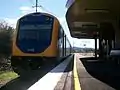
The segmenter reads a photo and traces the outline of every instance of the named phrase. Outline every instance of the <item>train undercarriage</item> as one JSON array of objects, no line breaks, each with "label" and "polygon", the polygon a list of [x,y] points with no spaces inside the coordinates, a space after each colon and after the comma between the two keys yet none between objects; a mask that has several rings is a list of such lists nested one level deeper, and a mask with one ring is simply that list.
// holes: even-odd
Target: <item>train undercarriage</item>
[{"label": "train undercarriage", "polygon": [[15,72],[19,75],[25,74],[26,73],[32,70],[37,70],[42,67],[45,67],[47,64],[47,66],[53,64],[55,64],[59,62],[60,61],[56,59],[58,58],[53,57],[47,58],[49,57],[24,57],[26,56],[22,57],[16,57],[18,56],[14,57],[11,57],[11,65],[14,71]]}]

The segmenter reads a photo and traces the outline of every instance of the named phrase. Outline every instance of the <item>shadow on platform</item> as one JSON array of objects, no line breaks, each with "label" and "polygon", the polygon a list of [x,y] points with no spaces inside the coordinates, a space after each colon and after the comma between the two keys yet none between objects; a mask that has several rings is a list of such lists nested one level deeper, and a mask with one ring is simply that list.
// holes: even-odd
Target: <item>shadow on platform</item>
[{"label": "shadow on platform", "polygon": [[80,59],[82,62],[88,73],[93,77],[103,82],[117,90],[120,90],[120,83],[119,85],[120,81],[120,65],[116,65],[115,62],[106,60],[98,60],[100,59],[97,60],[89,58],[80,58]]}]

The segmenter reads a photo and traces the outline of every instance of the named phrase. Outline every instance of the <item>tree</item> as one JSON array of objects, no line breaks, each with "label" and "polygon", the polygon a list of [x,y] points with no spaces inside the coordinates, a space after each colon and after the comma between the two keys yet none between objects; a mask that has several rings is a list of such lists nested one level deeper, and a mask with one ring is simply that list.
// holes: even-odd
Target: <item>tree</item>
[{"label": "tree", "polygon": [[3,21],[0,21],[0,63],[7,59],[8,61],[8,57],[9,58],[11,54],[12,40],[13,33],[14,29],[10,26],[9,26],[7,22]]}]

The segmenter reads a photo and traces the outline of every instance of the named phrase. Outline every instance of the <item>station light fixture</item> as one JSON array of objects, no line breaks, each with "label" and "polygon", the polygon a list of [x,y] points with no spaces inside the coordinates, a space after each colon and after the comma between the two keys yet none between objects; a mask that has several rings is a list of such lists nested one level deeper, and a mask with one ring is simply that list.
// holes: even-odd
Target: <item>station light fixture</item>
[{"label": "station light fixture", "polygon": [[75,27],[78,28],[76,27],[87,28],[99,28],[101,26],[97,23],[91,22],[79,22],[75,21],[77,22],[73,22],[74,27]]},{"label": "station light fixture", "polygon": [[86,9],[84,10],[88,13],[108,13],[111,12],[107,9]]}]

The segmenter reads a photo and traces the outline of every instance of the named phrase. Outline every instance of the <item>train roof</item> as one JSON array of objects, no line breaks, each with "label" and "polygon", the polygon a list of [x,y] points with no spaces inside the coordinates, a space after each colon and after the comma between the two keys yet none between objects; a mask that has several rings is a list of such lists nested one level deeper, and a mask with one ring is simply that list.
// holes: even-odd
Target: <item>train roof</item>
[{"label": "train roof", "polygon": [[49,13],[39,12],[33,12],[35,13],[30,13],[23,16],[18,19],[19,20],[25,17],[36,14],[40,14],[49,16],[54,18],[58,20],[59,22],[59,20],[56,16]]}]

